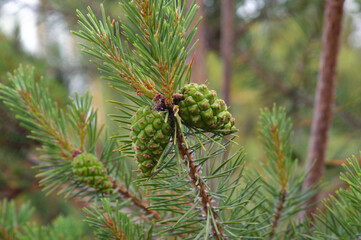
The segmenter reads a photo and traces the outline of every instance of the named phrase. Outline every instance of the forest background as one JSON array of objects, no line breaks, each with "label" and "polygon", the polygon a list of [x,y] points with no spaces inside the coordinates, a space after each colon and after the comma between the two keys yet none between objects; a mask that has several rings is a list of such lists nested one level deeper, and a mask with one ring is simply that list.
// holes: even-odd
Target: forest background
[{"label": "forest background", "polygon": [[[249,166],[261,169],[265,156],[260,147],[257,125],[260,109],[275,104],[285,107],[294,124],[293,155],[300,160],[301,165],[305,164],[310,133],[314,97],[320,65],[324,4],[321,0],[296,1],[288,0],[235,0],[231,1],[197,0],[200,7],[199,15],[203,17],[196,37],[199,41],[195,53],[192,81],[200,83],[206,82],[211,89],[216,89],[231,107],[239,131],[237,140],[238,144],[245,147],[247,153],[246,162]],[[81,54],[79,44],[80,40],[71,34],[70,30],[78,30],[75,9],[84,11],[88,5],[101,16],[99,4],[104,3],[109,15],[115,18],[121,14],[118,1],[20,0],[0,0],[0,82],[7,78],[6,73],[18,67],[20,63],[34,65],[37,76],[44,75],[48,81],[48,85],[60,106],[68,101],[68,94],[72,95],[76,91],[82,93],[88,90],[94,95],[94,103],[100,111],[101,121],[114,131],[118,131],[118,126],[106,116],[117,110],[105,100],[114,99],[121,101],[100,79],[96,68]],[[340,188],[339,173],[343,169],[339,166],[351,155],[359,155],[361,126],[361,67],[361,1],[357,0],[345,0],[340,53],[338,59],[338,75],[334,114],[327,148],[325,177],[322,181],[327,184],[323,196]],[[75,200],[67,203],[55,195],[45,197],[38,187],[38,182],[34,177],[36,172],[32,167],[37,165],[34,150],[37,146],[37,142],[26,139],[27,132],[15,123],[14,117],[5,110],[4,106],[0,104],[0,199],[15,199],[19,205],[29,199],[36,208],[35,220],[41,223],[49,223],[61,215],[70,217],[78,220],[84,218],[78,210],[83,205]]]}]

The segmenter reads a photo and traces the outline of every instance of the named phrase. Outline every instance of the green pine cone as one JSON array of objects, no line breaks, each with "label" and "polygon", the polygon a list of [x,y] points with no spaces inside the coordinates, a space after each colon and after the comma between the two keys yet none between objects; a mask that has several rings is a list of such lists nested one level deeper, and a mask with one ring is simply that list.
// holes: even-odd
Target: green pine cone
[{"label": "green pine cone", "polygon": [[213,90],[209,90],[205,84],[200,85],[193,83],[184,86],[181,92],[185,99],[179,102],[179,114],[182,119],[187,125],[192,126],[211,132],[218,132],[228,134],[236,130],[234,126],[235,120],[230,113],[227,106],[225,102],[217,97],[217,93]]},{"label": "green pine cone", "polygon": [[156,165],[165,148],[169,141],[169,137],[171,133],[171,128],[170,124],[165,122],[165,112],[159,112],[153,109],[148,106],[139,109],[136,115],[132,119],[131,133],[130,137],[133,143],[133,147],[135,151],[135,158],[138,163],[139,170],[142,174],[143,177],[150,177],[152,170]]},{"label": "green pine cone", "polygon": [[79,181],[86,184],[91,187],[95,188],[98,192],[105,193],[110,193],[112,190],[112,182],[108,178],[106,171],[102,163],[95,155],[88,153],[82,153],[73,159],[72,165],[73,171]]}]

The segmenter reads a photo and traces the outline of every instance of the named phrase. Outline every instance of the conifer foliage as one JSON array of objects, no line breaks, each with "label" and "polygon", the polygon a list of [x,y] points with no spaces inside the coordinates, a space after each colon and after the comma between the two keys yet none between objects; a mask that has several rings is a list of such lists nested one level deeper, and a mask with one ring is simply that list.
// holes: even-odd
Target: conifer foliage
[{"label": "conifer foliage", "polygon": [[[234,145],[235,121],[223,100],[217,97],[217,93],[206,86],[188,83],[193,65],[185,62],[193,47],[191,43],[197,28],[189,28],[196,15],[197,7],[194,0],[187,11],[186,1],[174,0],[121,0],[124,18],[117,20],[107,18],[104,8],[101,20],[89,8],[87,13],[78,12],[80,31],[73,33],[83,39],[84,52],[90,55],[98,66],[102,76],[112,88],[128,100],[122,102],[112,101],[121,111],[112,117],[126,133],[109,135],[98,128],[97,111],[92,107],[91,97],[87,94],[70,99],[67,109],[59,109],[43,85],[43,80],[36,79],[31,69],[21,67],[9,76],[9,85],[0,85],[0,97],[23,125],[31,131],[30,137],[40,142],[38,176],[45,191],[50,192],[56,191],[67,198],[78,197],[94,204],[84,211],[97,239],[277,239],[296,239],[311,238],[315,233],[323,237],[345,236],[345,239],[360,236],[360,220],[358,212],[352,213],[361,197],[359,192],[361,171],[357,162],[350,162],[351,170],[342,178],[351,186],[350,190],[339,191],[339,200],[326,201],[327,213],[320,214],[315,223],[297,221],[297,214],[315,192],[301,187],[306,175],[291,154],[292,128],[283,109],[262,110],[260,121],[260,132],[268,160],[263,172],[252,174],[244,169],[244,150],[239,148],[231,154],[227,152],[228,146]],[[333,211],[334,204],[348,217],[337,218],[338,214]],[[0,230],[4,234],[14,234],[11,226]],[[331,224],[336,218],[342,227],[334,228]],[[30,236],[35,232],[21,232]]]},{"label": "conifer foliage", "polygon": [[41,226],[31,221],[31,219],[34,213],[34,209],[29,202],[24,203],[20,208],[17,208],[14,201],[9,201],[5,200],[0,201],[0,239],[7,239],[31,240],[35,239],[44,240],[58,239],[79,240],[88,239],[89,235],[85,233],[86,229],[86,225],[83,223],[71,217],[58,217],[50,224],[46,226]]}]

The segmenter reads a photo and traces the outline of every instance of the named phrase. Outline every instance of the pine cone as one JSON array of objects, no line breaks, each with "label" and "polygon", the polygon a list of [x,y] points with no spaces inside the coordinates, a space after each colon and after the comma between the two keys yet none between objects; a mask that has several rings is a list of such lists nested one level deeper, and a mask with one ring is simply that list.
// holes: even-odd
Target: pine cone
[{"label": "pine cone", "polygon": [[92,154],[88,153],[82,153],[73,159],[72,166],[73,172],[77,177],[79,181],[86,184],[91,187],[95,188],[98,192],[105,193],[110,193],[112,190],[112,182],[108,178],[106,171],[101,161],[99,161],[97,157]]},{"label": "pine cone", "polygon": [[235,120],[230,113],[227,106],[225,102],[217,97],[217,93],[213,90],[209,90],[206,85],[202,84],[202,85],[191,83],[192,84],[185,85],[182,90],[184,100],[179,102],[179,110],[180,116],[186,125],[199,128],[211,132],[218,132],[228,134],[235,131]]},{"label": "pine cone", "polygon": [[159,112],[152,109],[148,106],[138,109],[136,116],[132,118],[131,134],[131,138],[133,142],[133,147],[136,153],[135,158],[138,163],[139,171],[141,171],[143,177],[147,177],[151,176],[151,172],[157,163],[165,148],[168,143],[171,130],[170,124],[165,122],[165,112]]}]

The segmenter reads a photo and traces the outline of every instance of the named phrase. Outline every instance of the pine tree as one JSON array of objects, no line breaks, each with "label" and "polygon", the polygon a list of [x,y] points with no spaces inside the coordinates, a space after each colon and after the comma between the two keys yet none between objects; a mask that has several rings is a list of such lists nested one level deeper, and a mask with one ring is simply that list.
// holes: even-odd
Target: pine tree
[{"label": "pine tree", "polygon": [[[244,169],[244,150],[239,148],[231,154],[226,151],[231,144],[236,149],[234,120],[223,100],[218,98],[216,93],[205,85],[197,85],[189,83],[192,68],[197,66],[185,63],[195,45],[191,45],[197,27],[189,28],[195,19],[197,8],[194,1],[186,11],[186,1],[174,0],[120,0],[125,16],[123,20],[108,19],[102,6],[102,21],[89,8],[87,13],[78,12],[79,23],[83,30],[73,33],[83,39],[84,52],[90,55],[110,87],[126,98],[125,102],[110,101],[121,111],[113,117],[123,130],[109,135],[103,128],[98,129],[97,112],[92,106],[90,94],[70,98],[67,108],[59,109],[41,80],[35,79],[32,69],[22,67],[10,74],[8,85],[0,85],[0,98],[16,115],[21,124],[31,132],[30,138],[40,141],[38,175],[43,188],[48,194],[55,191],[67,198],[78,197],[93,204],[84,211],[97,239],[316,239],[354,239],[361,236],[361,215],[358,204],[361,199],[361,169],[356,160],[350,161],[342,178],[351,188],[337,192],[337,197],[325,202],[326,211],[319,214],[314,221],[299,222],[298,215],[305,204],[315,193],[317,186],[309,189],[301,189],[307,173],[292,156],[292,126],[283,109],[275,106],[272,110],[262,109],[259,124],[261,138],[268,160],[259,172]],[[6,206],[1,209],[0,234],[21,239],[48,239],[55,235],[65,222],[54,227],[40,228],[27,223],[28,217],[19,217],[19,221],[11,220]],[[97,146],[101,146],[101,152],[95,150]]]}]

